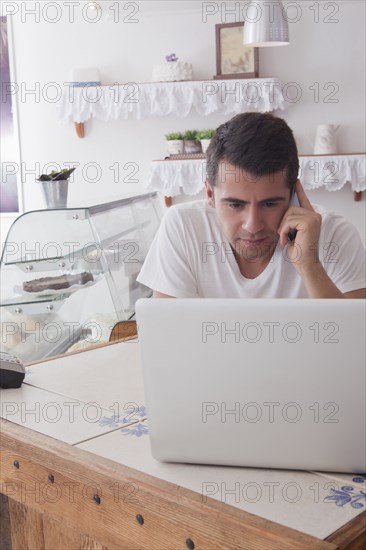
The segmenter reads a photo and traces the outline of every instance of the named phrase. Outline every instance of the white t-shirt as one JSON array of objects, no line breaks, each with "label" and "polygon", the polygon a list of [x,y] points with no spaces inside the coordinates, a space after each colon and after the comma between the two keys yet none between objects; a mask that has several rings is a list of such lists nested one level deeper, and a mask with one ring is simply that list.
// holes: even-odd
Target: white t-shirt
[{"label": "white t-shirt", "polygon": [[[304,285],[292,262],[286,256],[287,244],[284,248],[278,244],[269,263],[261,274],[253,279],[247,279],[242,275],[229,243],[220,228],[215,209],[211,207],[203,200],[173,206],[166,212],[137,280],[153,290],[179,298],[304,298],[308,296]],[[319,242],[319,258],[328,275],[341,292],[347,292],[365,287],[365,252],[359,235],[356,229],[342,217],[334,213],[327,212],[321,207],[313,205],[314,209],[322,215],[322,223]]]}]

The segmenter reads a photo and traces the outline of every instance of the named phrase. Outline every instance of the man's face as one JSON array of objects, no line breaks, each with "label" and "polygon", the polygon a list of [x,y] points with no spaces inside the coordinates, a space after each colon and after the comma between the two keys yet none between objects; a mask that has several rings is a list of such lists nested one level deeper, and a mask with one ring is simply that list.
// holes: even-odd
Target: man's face
[{"label": "man's face", "polygon": [[206,182],[206,191],[209,204],[215,208],[219,222],[226,237],[229,241],[238,260],[244,259],[268,262],[279,239],[277,231],[284,214],[289,207],[290,195],[290,190],[287,185],[285,171],[281,171],[260,177],[251,175],[241,169],[223,161],[219,166],[217,181],[214,189]]}]

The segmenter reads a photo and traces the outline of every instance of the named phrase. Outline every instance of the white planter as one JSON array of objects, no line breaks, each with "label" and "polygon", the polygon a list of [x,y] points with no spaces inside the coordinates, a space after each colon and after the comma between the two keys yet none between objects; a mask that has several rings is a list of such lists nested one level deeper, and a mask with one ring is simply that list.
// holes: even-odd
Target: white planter
[{"label": "white planter", "polygon": [[202,152],[205,153],[206,153],[207,150],[209,145],[210,145],[211,139],[201,139]]},{"label": "white planter", "polygon": [[169,155],[178,154],[182,154],[183,152],[183,140],[168,140],[167,143],[167,148]]}]

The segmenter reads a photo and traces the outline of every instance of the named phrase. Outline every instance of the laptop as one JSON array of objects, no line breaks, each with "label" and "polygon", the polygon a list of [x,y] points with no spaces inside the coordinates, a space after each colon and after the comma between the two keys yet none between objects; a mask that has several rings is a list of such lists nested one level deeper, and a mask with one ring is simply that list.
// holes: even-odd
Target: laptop
[{"label": "laptop", "polygon": [[260,300],[228,299],[142,299],[137,302],[136,309],[152,455],[160,461],[251,467],[314,470],[361,473],[366,472],[365,347],[365,300],[265,299]]}]

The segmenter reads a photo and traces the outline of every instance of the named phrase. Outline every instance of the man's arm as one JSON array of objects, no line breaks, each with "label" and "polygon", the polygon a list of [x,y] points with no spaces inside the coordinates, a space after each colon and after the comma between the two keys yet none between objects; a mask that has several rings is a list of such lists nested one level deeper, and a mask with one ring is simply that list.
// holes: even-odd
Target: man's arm
[{"label": "man's arm", "polygon": [[366,288],[361,289],[344,293],[344,297],[347,298],[354,298],[359,299],[361,298],[366,299]]},{"label": "man's arm", "polygon": [[197,296],[197,284],[195,279],[195,275],[191,268],[189,253],[191,246],[186,239],[184,220],[184,213],[173,205],[164,215],[160,226],[156,234],[140,272],[137,278],[138,282],[153,290],[153,297],[158,298],[170,297],[192,298]]},{"label": "man's arm", "polygon": [[309,273],[302,271],[300,273],[308,292],[309,298],[366,298],[366,289],[360,289],[344,293],[342,293],[329,277],[322,265],[319,263],[310,267]]},{"label": "man's arm", "polygon": [[320,261],[318,255],[318,248],[321,224],[322,220],[321,215],[315,212],[299,180],[296,182],[296,191],[301,207],[291,206],[285,214],[278,231],[280,235],[280,244],[284,246],[287,244],[288,235],[290,230],[296,229],[296,236],[293,242],[287,246],[287,257],[289,261],[293,261],[293,264],[303,281],[308,293],[309,298],[361,298],[365,297],[365,290],[361,288],[350,292],[342,293],[329,276]]},{"label": "man's arm", "polygon": [[173,296],[167,295],[159,292],[157,291],[153,291],[153,298],[176,298]]}]

